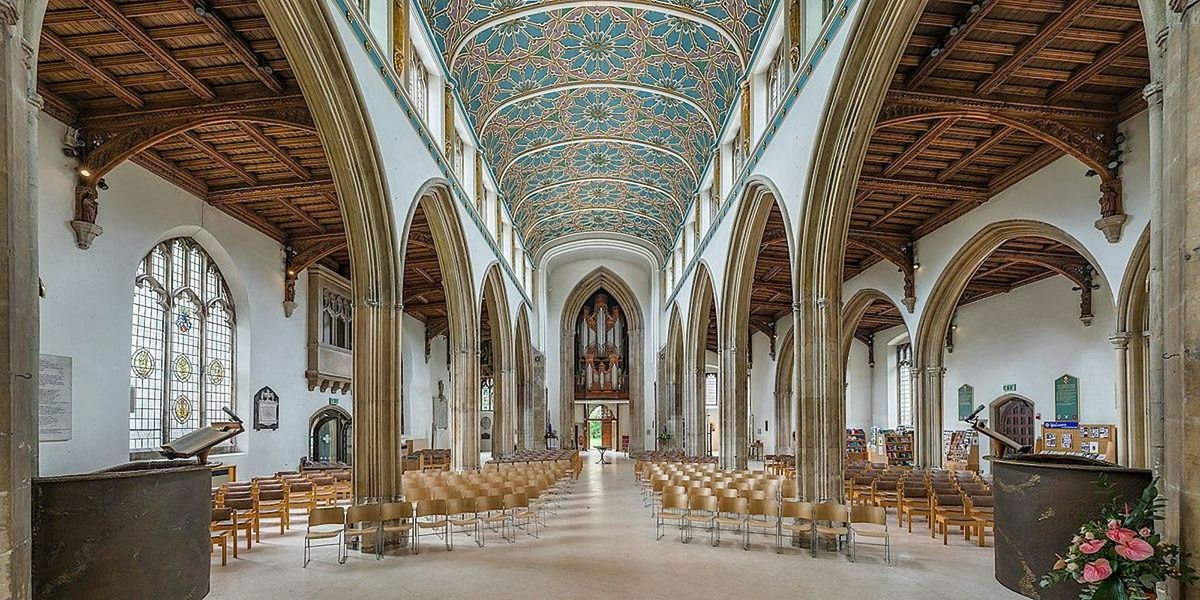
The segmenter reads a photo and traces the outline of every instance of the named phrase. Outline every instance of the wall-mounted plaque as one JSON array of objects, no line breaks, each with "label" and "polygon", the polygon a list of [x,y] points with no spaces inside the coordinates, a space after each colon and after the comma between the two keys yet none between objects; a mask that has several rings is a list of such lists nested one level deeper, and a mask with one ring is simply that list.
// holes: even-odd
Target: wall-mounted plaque
[{"label": "wall-mounted plaque", "polygon": [[268,429],[277,430],[279,426],[279,398],[275,392],[269,387],[263,387],[254,395],[254,429],[259,430]]},{"label": "wall-mounted plaque", "polygon": [[1055,380],[1055,421],[1079,421],[1079,378],[1066,374]]},{"label": "wall-mounted plaque", "polygon": [[39,421],[39,441],[65,441],[71,439],[72,427],[72,361],[70,357],[43,354],[40,356],[39,379],[40,384],[38,413]]},{"label": "wall-mounted plaque", "polygon": [[958,388],[958,412],[959,420],[964,420],[971,415],[974,410],[974,387],[969,385],[965,384]]}]

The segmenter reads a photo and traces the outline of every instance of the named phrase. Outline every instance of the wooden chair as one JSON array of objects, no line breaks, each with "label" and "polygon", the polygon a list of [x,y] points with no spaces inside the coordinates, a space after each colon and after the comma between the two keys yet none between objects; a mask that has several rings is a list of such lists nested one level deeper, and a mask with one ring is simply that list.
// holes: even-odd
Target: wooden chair
[{"label": "wooden chair", "polygon": [[440,499],[422,500],[416,503],[416,516],[417,532],[414,547],[415,553],[419,554],[419,540],[422,530],[430,530],[437,536],[440,528],[447,550],[451,549],[449,537],[449,522],[446,510],[446,501]]},{"label": "wooden chair", "polygon": [[689,543],[692,539],[690,532],[693,523],[708,523],[710,528],[712,519],[717,515],[719,504],[718,500],[715,496],[709,495],[689,495],[688,500],[688,509],[686,514],[683,518],[684,526],[684,538],[683,543]]},{"label": "wooden chair", "polygon": [[[228,545],[230,536],[230,530],[223,530],[215,531],[210,531],[210,541],[212,546],[220,545],[221,551],[221,566],[227,566]],[[212,552],[212,548],[210,546],[210,556]]]},{"label": "wooden chair", "polygon": [[256,537],[261,542],[260,528],[264,519],[279,518],[280,535],[284,534],[286,529],[290,527],[290,512],[288,504],[288,498],[285,492],[281,490],[259,490],[254,499],[256,518]]},{"label": "wooden chair", "polygon": [[813,503],[791,500],[786,500],[781,503],[780,512],[779,528],[777,532],[777,553],[782,553],[782,533],[787,530],[793,537],[807,538],[811,541],[814,524]]},{"label": "wooden chair", "polygon": [[286,485],[289,511],[299,509],[307,513],[311,512],[317,508],[316,503],[315,486],[310,482],[306,480],[294,480]]},{"label": "wooden chair", "polygon": [[473,496],[469,498],[457,498],[447,501],[446,505],[447,517],[449,521],[448,528],[451,550],[453,546],[453,537],[456,532],[455,527],[459,527],[458,532],[470,535],[466,528],[472,527],[477,546],[483,547],[481,532],[482,521],[479,517],[477,510],[477,500]]},{"label": "wooden chair", "polygon": [[[343,553],[344,545],[342,538],[345,528],[345,509],[339,506],[318,508],[309,514],[304,541],[303,567],[307,567],[311,559],[311,548],[325,546],[336,546],[338,554],[338,563],[344,563]],[[315,540],[335,539],[335,543],[313,544]]]},{"label": "wooden chair", "polygon": [[900,525],[907,521],[908,531],[912,532],[913,518],[918,515],[923,515],[926,519],[928,525],[932,527],[932,515],[930,505],[929,492],[923,485],[913,486],[905,485],[899,496],[899,507]]},{"label": "wooden chair", "polygon": [[966,502],[968,513],[975,521],[975,532],[977,536],[977,542],[978,546],[982,547],[986,546],[986,537],[988,528],[992,528],[994,534],[994,510],[993,497],[989,495],[976,495],[966,497]]},{"label": "wooden chair", "polygon": [[714,548],[720,545],[720,533],[724,524],[743,535],[743,548],[748,550],[748,541],[746,537],[746,524],[749,517],[749,500],[744,497],[736,496],[719,498],[717,514],[711,519],[710,536],[710,543]]},{"label": "wooden chair", "polygon": [[337,496],[336,481],[333,477],[325,476],[312,477],[312,482],[314,486],[314,505],[332,506],[337,503]]},{"label": "wooden chair", "polygon": [[932,497],[934,521],[931,531],[931,539],[939,529],[942,534],[944,545],[948,545],[948,532],[950,526],[959,526],[962,531],[965,540],[969,540],[975,525],[975,519],[968,513],[962,497],[958,493],[952,494],[938,494]]},{"label": "wooden chair", "polygon": [[[661,540],[664,535],[662,528],[669,521],[675,522],[680,532],[680,541],[684,542],[684,535],[685,521],[688,511],[688,496],[681,491],[673,493],[664,492],[662,496],[660,506],[655,515],[656,529],[656,540]],[[677,486],[672,486],[671,489],[683,490]]]},{"label": "wooden chair", "polygon": [[344,564],[347,560],[350,541],[357,540],[362,544],[366,542],[368,538],[373,538],[376,560],[382,557],[382,541],[380,535],[381,513],[379,504],[353,505],[346,512],[346,526],[342,538],[344,547],[340,563]]},{"label": "wooden chair", "polygon": [[[254,500],[250,498],[227,499],[225,507],[233,510],[234,536],[235,543],[238,530],[244,530],[247,550],[252,549],[252,539],[251,530],[257,534],[259,530],[257,513]],[[237,558],[236,543],[235,545],[234,557]]]},{"label": "wooden chair", "polygon": [[[489,494],[485,496],[476,498],[476,510],[482,520],[484,528],[481,535],[486,536],[487,530],[495,531],[495,525],[499,525],[502,538],[510,543],[515,543],[515,539],[509,539],[507,535],[507,527],[513,517],[506,511],[503,495]],[[483,541],[487,543],[484,536]]]},{"label": "wooden chair", "polygon": [[840,504],[824,502],[815,505],[813,511],[813,525],[811,546],[812,556],[816,556],[821,536],[833,536],[835,543],[835,549],[840,549],[842,540],[849,536],[849,514],[846,506]]},{"label": "wooden chair", "polygon": [[863,537],[883,540],[885,560],[890,567],[892,563],[890,541],[890,533],[888,528],[886,508],[875,506],[852,506],[850,510],[849,561],[856,562],[858,538]]},{"label": "wooden chair", "polygon": [[381,531],[382,538],[381,547],[389,534],[404,534],[408,539],[407,543],[411,549],[415,544],[413,536],[415,529],[415,512],[413,504],[409,502],[393,502],[381,504],[380,509]]}]

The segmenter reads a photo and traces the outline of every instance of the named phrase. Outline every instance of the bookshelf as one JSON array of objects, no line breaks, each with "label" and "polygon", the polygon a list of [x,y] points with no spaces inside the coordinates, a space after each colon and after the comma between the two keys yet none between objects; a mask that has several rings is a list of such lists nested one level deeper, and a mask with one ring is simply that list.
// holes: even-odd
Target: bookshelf
[{"label": "bookshelf", "polygon": [[857,461],[868,460],[867,438],[866,431],[862,429],[848,428],[846,431],[846,461]]},{"label": "bookshelf", "polygon": [[912,467],[914,460],[914,434],[909,431],[887,431],[883,433],[884,445],[884,450],[889,466],[899,466]]},{"label": "bookshelf", "polygon": [[979,471],[978,433],[973,430],[946,430],[944,434],[944,451],[946,468],[953,470]]}]

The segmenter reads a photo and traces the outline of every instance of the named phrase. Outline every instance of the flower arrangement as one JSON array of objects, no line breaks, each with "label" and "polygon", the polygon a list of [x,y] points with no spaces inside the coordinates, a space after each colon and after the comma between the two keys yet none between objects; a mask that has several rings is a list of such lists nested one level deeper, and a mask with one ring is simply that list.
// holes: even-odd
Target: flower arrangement
[{"label": "flower arrangement", "polygon": [[1154,521],[1160,517],[1166,502],[1158,495],[1157,480],[1144,490],[1140,499],[1134,505],[1119,500],[1108,480],[1102,476],[1096,483],[1110,499],[1101,511],[1100,518],[1083,524],[1065,554],[1041,580],[1040,585],[1046,587],[1070,580],[1083,585],[1081,600],[1143,600],[1151,598],[1157,584],[1171,578],[1185,584],[1190,584],[1197,580],[1196,572],[1188,563],[1189,555],[1181,553],[1176,545],[1164,542],[1154,530]]},{"label": "flower arrangement", "polygon": [[656,439],[660,442],[668,442],[673,439],[674,436],[670,433],[668,431],[667,427],[664,425],[661,432],[658,434]]}]

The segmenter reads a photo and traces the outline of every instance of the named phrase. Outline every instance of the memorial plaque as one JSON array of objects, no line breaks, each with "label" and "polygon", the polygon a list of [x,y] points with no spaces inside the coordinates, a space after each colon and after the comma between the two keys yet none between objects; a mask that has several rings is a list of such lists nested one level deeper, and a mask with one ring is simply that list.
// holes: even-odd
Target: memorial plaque
[{"label": "memorial plaque", "polygon": [[72,361],[70,357],[42,354],[40,358],[39,369],[39,441],[66,441],[71,439],[72,427]]},{"label": "memorial plaque", "polygon": [[1079,421],[1079,379],[1067,374],[1055,380],[1055,421]]},{"label": "memorial plaque", "polygon": [[974,410],[974,389],[971,385],[964,384],[958,390],[958,416],[960,420],[964,420],[971,415]]},{"label": "memorial plaque", "polygon": [[259,430],[268,429],[277,430],[279,426],[279,406],[280,400],[276,393],[269,387],[263,387],[254,395],[254,429]]}]

